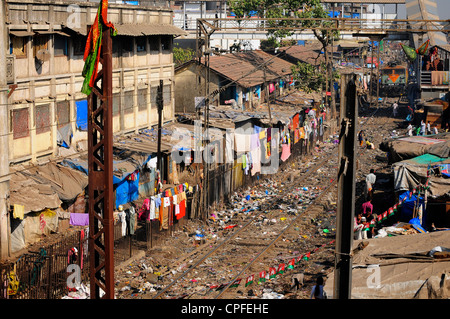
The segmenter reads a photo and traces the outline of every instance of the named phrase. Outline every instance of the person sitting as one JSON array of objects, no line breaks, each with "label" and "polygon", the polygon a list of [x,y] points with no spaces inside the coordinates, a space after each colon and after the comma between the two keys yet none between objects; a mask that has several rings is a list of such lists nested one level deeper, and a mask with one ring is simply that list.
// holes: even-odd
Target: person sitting
[{"label": "person sitting", "polygon": [[316,284],[312,289],[310,298],[313,299],[326,299],[326,295],[323,289],[324,281],[322,276],[319,276],[316,281]]}]

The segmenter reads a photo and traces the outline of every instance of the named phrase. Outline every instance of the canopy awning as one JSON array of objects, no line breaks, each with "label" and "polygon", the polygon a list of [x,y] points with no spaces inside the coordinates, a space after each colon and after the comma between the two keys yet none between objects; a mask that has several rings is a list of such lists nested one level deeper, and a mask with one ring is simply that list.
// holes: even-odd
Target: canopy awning
[{"label": "canopy awning", "polygon": [[33,31],[19,30],[11,30],[9,31],[10,35],[13,35],[17,37],[22,37],[31,36],[35,34]]},{"label": "canopy awning", "polygon": [[163,35],[169,35],[176,36],[187,35],[187,32],[173,25],[165,24],[115,24],[116,30],[117,28],[118,35],[129,36],[142,36]]}]

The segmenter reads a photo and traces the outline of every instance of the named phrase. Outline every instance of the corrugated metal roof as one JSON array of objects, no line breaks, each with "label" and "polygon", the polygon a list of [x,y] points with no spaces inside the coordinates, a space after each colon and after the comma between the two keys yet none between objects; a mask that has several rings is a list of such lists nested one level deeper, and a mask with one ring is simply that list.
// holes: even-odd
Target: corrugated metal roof
[{"label": "corrugated metal roof", "polygon": [[18,37],[23,37],[30,36],[34,35],[34,32],[32,31],[23,31],[17,30],[19,31],[13,30],[15,31],[9,31],[10,34]]},{"label": "corrugated metal roof", "polygon": [[167,24],[115,24],[116,30],[117,28],[118,35],[131,36],[141,36],[162,35],[171,35],[175,36],[188,35],[187,32],[173,25]]},{"label": "corrugated metal roof", "polygon": [[[261,69],[256,70],[254,69],[265,62],[270,61],[267,67],[266,75],[267,81],[272,81],[280,78],[284,78],[292,73],[291,68],[294,65],[282,59],[271,55],[260,50],[255,50],[236,53],[232,53],[223,55],[210,57],[210,68],[216,72],[233,81],[236,81],[240,86],[248,88],[264,83],[264,71]],[[244,77],[248,72],[250,74]]]},{"label": "corrugated metal roof", "polygon": [[280,48],[280,52],[285,50],[286,56],[302,62],[307,63],[314,65],[318,65],[325,60],[323,54],[320,54],[322,47],[320,44],[314,44],[310,45],[303,46],[297,45],[286,48]]}]

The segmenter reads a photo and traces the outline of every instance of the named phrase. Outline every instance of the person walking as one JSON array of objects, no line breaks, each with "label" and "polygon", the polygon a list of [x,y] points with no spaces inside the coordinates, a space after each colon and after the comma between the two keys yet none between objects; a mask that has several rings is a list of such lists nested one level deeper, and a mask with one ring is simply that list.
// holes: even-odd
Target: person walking
[{"label": "person walking", "polygon": [[359,130],[358,136],[358,140],[360,144],[361,148],[363,146],[365,138],[365,135],[363,130],[361,130],[360,132]]},{"label": "person walking", "polygon": [[422,120],[421,119],[420,130],[420,135],[424,136],[426,131],[426,125],[424,121]]},{"label": "person walking", "polygon": [[373,187],[376,181],[376,176],[374,172],[374,169],[370,169],[370,173],[366,176],[366,198],[370,199],[370,201],[373,197]]},{"label": "person walking", "polygon": [[407,131],[409,136],[413,136],[413,126],[411,124],[410,122],[407,128]]},{"label": "person walking", "polygon": [[396,117],[397,117],[398,111],[398,105],[395,101],[393,104],[393,116]]}]

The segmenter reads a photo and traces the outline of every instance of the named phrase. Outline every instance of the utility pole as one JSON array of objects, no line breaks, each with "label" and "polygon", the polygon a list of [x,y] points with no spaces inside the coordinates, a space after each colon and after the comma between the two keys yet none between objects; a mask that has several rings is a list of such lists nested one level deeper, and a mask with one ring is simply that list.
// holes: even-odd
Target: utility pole
[{"label": "utility pole", "polygon": [[162,162],[161,143],[162,125],[162,116],[164,104],[163,97],[163,80],[160,80],[160,83],[157,92],[157,99],[158,121],[158,127],[157,148],[157,166],[160,173],[160,177],[161,181],[163,180],[162,171],[163,167]]},{"label": "utility pole", "polygon": [[267,66],[264,66],[263,71],[264,69],[264,82],[266,94],[267,107],[268,109],[270,123],[272,123],[272,119],[270,105],[270,95],[269,88],[267,82],[266,72]]},{"label": "utility pole", "polygon": [[205,89],[204,122],[203,159],[203,192],[204,198],[203,196],[204,203],[203,207],[204,213],[202,214],[205,221],[208,219],[209,193],[209,169],[210,151],[209,146],[210,142],[209,129],[209,107],[210,103],[209,96],[210,66],[210,55],[209,44],[205,54]]},{"label": "utility pole", "polygon": [[341,124],[339,150],[339,155],[338,190],[336,233],[335,264],[334,289],[334,299],[351,299],[351,291],[352,259],[351,255],[353,240],[353,226],[355,194],[356,162],[355,155],[357,124],[357,98],[355,74],[344,74],[341,80],[341,87],[340,120]]},{"label": "utility pole", "polygon": [[111,28],[104,26],[102,36],[101,59],[102,68],[95,80],[95,86],[88,98],[88,137],[89,197],[89,241],[90,263],[90,294],[92,299],[114,299],[114,228],[113,207],[114,203],[113,188],[113,142],[112,109],[112,47]]},{"label": "utility pole", "polygon": [[6,1],[1,1],[0,6],[0,74],[3,74],[0,78],[0,162],[0,260],[3,258],[9,257],[10,251],[10,237],[9,214],[9,196],[10,192],[9,187],[10,180],[9,169],[9,146],[8,142],[9,138],[8,123],[8,90],[6,76],[6,53],[9,46],[7,46],[8,41],[7,36],[7,26],[5,22],[6,12]]}]

